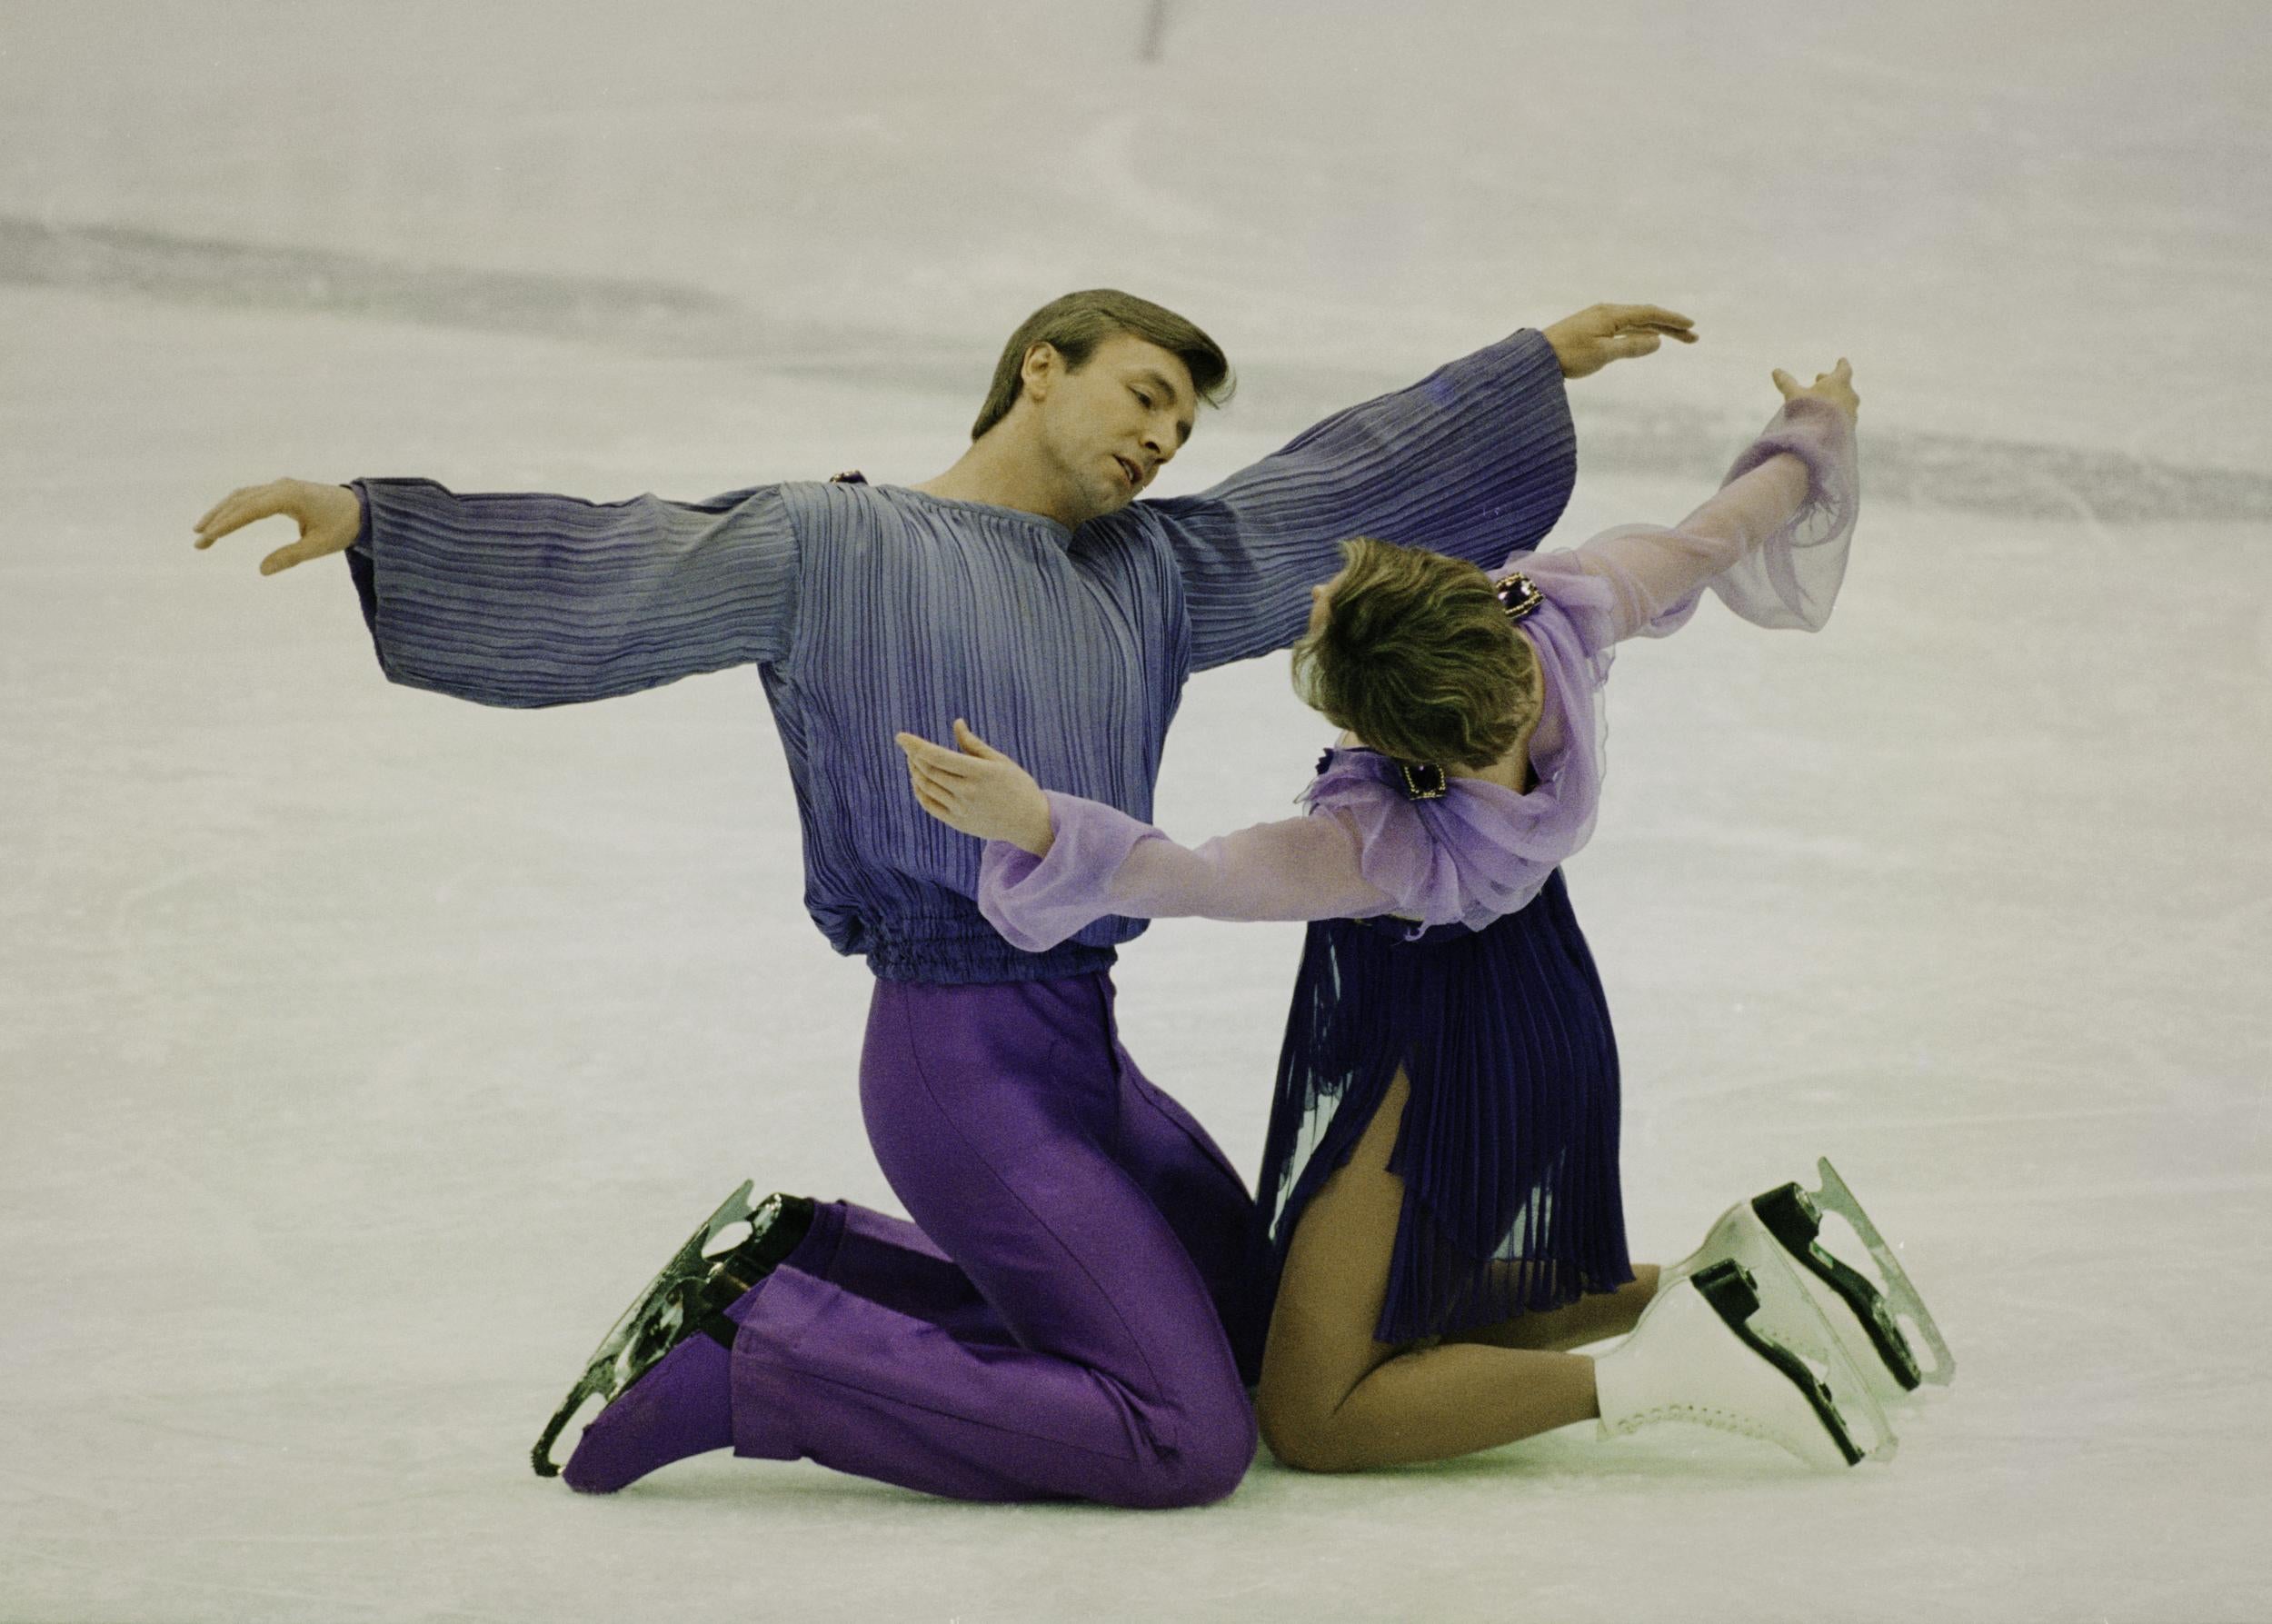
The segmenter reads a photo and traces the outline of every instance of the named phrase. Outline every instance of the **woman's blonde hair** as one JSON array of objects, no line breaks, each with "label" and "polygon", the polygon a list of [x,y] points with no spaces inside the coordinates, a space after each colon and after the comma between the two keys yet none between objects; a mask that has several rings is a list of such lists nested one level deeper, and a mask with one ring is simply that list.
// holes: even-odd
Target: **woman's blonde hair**
[{"label": "woman's blonde hair", "polygon": [[1536,714],[1541,692],[1536,660],[1528,640],[1516,633],[1485,572],[1464,561],[1369,537],[1341,543],[1346,566],[1329,597],[1324,623],[1293,647],[1295,691],[1306,702],[1384,754],[1407,762],[1472,769],[1487,766],[1506,755]]}]

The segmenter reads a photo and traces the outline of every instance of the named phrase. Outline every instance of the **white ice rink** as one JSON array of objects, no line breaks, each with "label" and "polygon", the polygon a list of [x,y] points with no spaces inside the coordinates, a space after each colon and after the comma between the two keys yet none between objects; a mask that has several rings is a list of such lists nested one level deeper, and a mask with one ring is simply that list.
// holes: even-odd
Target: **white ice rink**
[{"label": "white ice rink", "polygon": [[[2241,1621],[2270,1619],[2272,798],[2272,25],[2263,5],[1287,5],[1244,0],[667,6],[35,3],[0,5],[0,1621],[1371,1619]],[[1904,1251],[1961,1361],[1956,1387],[1903,1415],[1899,1459],[1826,1481],[1761,1444],[1665,1428],[1609,1446],[1579,1428],[1443,1467],[1328,1480],[1260,1462],[1228,1503],[1177,1514],[957,1505],[800,1466],[706,1458],[600,1500],[531,1477],[526,1449],[593,1341],[668,1249],[737,1179],[892,1206],[864,1144],[852,1081],[868,980],[803,918],[793,802],[754,673],[544,713],[489,712],[385,684],[339,563],[258,577],[273,525],[193,553],[190,523],[228,487],[274,476],[427,473],[456,487],[695,496],[772,478],[925,479],[953,459],[1001,339],[1044,298],[1106,283],[1181,307],[1226,344],[1245,383],[1162,483],[1196,490],[1327,410],[1599,299],[1658,301],[1695,315],[1705,340],[1576,384],[1581,478],[1560,535],[1685,513],[1777,402],[1766,374],[1855,362],[1865,508],[1845,597],[1820,637],[1760,633],[1709,604],[1688,632],[1620,658],[1600,833],[1569,873],[1619,1024],[1635,1255],[1680,1255],[1728,1201],[1835,1158]],[[1299,930],[1170,922],[1129,948],[1118,975],[1130,1047],[1252,1170]],[[1195,680],[1168,751],[1159,818],[1187,838],[1285,812],[1326,731],[1288,695],[1282,657]]]}]

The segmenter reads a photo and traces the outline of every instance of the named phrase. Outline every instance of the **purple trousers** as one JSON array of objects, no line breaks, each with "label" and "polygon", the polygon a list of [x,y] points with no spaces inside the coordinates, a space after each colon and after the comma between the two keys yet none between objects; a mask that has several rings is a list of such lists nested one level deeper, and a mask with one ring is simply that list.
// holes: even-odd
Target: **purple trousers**
[{"label": "purple trousers", "polygon": [[822,1203],[805,1239],[747,1302],[731,1360],[733,1443],[740,1456],[812,1460],[942,1496],[986,1500],[1077,1499],[1130,1507],[1192,1506],[1229,1495],[1253,1460],[1258,1433],[1245,1389],[1258,1369],[1267,1304],[1267,1246],[1245,1184],[1195,1121],[1141,1075],[1116,1039],[1110,978],[1100,973],[1050,981],[958,986],[878,981],[860,1071],[864,1123],[882,1168],[913,1223],[845,1203]]}]

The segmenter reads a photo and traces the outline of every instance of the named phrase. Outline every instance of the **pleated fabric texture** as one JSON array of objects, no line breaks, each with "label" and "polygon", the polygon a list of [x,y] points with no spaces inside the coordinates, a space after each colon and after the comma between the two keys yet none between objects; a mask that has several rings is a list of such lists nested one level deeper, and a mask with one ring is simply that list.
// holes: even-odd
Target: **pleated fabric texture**
[{"label": "pleated fabric texture", "polygon": [[1400,1066],[1409,1076],[1409,1103],[1390,1165],[1406,1187],[1376,1339],[1395,1343],[1448,1334],[1563,1305],[1631,1280],[1619,1174],[1619,1076],[1607,1001],[1558,869],[1529,905],[1475,932],[1457,923],[1431,928],[1415,939],[1397,919],[1319,921],[1309,926],[1280,1059],[1259,1191],[1280,1269],[1307,1202],[1349,1157]]},{"label": "pleated fabric texture", "polygon": [[1333,414],[1276,452],[1198,494],[1139,502],[1072,530],[1039,515],[882,484],[791,482],[686,504],[649,496],[603,505],[544,493],[461,495],[426,480],[361,480],[366,529],[348,558],[382,668],[394,682],[494,705],[533,707],[587,702],[742,664],[758,666],[797,792],[811,914],[832,943],[889,979],[970,983],[1050,979],[1102,969],[1143,923],[1111,915],[1047,952],[1024,953],[1002,940],[975,907],[983,843],[935,822],[916,803],[893,733],[903,729],[944,741],[958,715],[1051,785],[1148,820],[1165,735],[1190,673],[1288,646],[1306,625],[1309,587],[1340,569],[1340,541],[1364,533],[1490,563],[1538,543],[1562,512],[1574,479],[1574,438],[1558,362],[1540,334],[1527,331],[1440,368],[1419,384]]}]

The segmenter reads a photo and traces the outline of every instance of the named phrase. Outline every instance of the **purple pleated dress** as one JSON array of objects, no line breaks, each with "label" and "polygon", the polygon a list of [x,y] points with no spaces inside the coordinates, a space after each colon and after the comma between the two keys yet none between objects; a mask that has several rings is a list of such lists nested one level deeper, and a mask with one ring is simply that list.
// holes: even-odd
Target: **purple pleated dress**
[{"label": "purple pleated dress", "polygon": [[[1410,922],[1388,916],[1314,921],[1309,926],[1290,1009],[1257,1193],[1280,1268],[1306,1204],[1348,1159],[1400,1068],[1408,1077],[1409,1101],[1389,1167],[1405,1184],[1377,1340],[1396,1342],[1440,1336],[1572,1302],[1631,1280],[1619,1175],[1619,1070],[1606,997],[1558,868],[1530,903],[1476,930],[1454,922],[1410,934]],[[1361,774],[1404,794],[1400,765],[1369,750],[1332,750],[1320,762],[1321,785]]]}]

